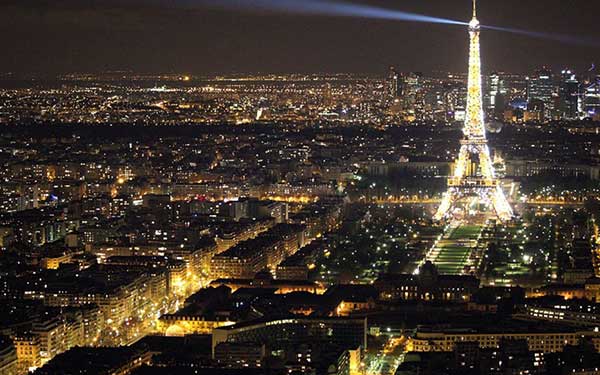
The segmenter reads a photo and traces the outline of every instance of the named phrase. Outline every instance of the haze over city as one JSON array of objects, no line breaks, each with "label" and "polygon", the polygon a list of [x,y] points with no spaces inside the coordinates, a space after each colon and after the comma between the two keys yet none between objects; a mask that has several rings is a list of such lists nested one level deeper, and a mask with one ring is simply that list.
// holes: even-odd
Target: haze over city
[{"label": "haze over city", "polygon": [[[0,69],[7,72],[47,74],[51,73],[96,72],[126,70],[138,73],[185,73],[189,74],[240,73],[322,73],[379,73],[392,63],[403,71],[465,71],[464,52],[468,42],[461,27],[390,20],[313,14],[298,14],[294,11],[302,1],[287,1],[291,10],[285,11],[286,5],[270,6],[284,1],[186,1],[96,0],[92,1],[64,0],[50,2],[37,0],[8,0],[0,5],[0,25],[5,42]],[[596,18],[600,5],[592,1],[482,0],[480,6],[484,24],[550,34],[565,34],[577,41],[596,41],[600,39]],[[550,38],[535,38],[490,30],[484,37],[487,42],[482,47],[486,71],[501,70],[517,73],[526,73],[540,65],[550,65],[557,70],[570,65],[579,70],[588,68],[600,58],[597,48],[575,43],[558,43]],[[359,2],[363,5],[460,21],[468,21],[469,1],[430,0],[426,1],[406,1],[373,0]],[[229,3],[246,6],[224,6]]]}]

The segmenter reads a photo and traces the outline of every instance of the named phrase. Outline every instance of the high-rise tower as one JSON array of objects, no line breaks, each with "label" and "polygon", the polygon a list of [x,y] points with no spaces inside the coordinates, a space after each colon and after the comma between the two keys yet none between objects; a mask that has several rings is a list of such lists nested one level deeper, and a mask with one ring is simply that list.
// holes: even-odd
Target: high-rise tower
[{"label": "high-rise tower", "polygon": [[448,180],[448,188],[434,217],[435,220],[442,220],[450,214],[454,206],[460,199],[473,196],[493,207],[496,214],[500,220],[505,221],[512,218],[513,212],[503,192],[500,181],[495,175],[486,138],[484,119],[482,93],[480,49],[480,24],[477,18],[476,9],[476,0],[473,0],[473,17],[469,24],[470,48],[466,116],[463,129],[464,136],[461,142],[460,151],[455,163],[453,174]]},{"label": "high-rise tower", "polygon": [[529,110],[530,109],[540,108],[543,121],[548,121],[552,119],[555,108],[554,101],[554,96],[555,88],[553,74],[551,70],[545,67],[535,71],[534,75],[530,77],[527,77],[527,97]]},{"label": "high-rise tower", "polygon": [[560,115],[562,119],[568,119],[572,120],[578,118],[579,114],[580,84],[574,72],[568,69],[566,69],[561,71],[561,78],[559,88],[559,97],[560,101],[559,105]]}]

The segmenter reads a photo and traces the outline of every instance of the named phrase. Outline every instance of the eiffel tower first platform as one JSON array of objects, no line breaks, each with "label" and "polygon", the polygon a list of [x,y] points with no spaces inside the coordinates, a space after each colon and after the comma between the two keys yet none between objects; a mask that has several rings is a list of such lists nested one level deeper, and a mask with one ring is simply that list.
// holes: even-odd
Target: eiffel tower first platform
[{"label": "eiffel tower first platform", "polygon": [[[464,136],[462,140],[459,154],[456,160],[453,175],[448,178],[448,188],[433,219],[439,221],[451,216],[453,209],[459,200],[470,197],[476,197],[483,203],[493,208],[498,218],[502,221],[509,221],[513,216],[513,212],[501,187],[501,181],[497,178],[492,164],[485,131],[482,94],[480,47],[480,24],[477,18],[476,9],[476,0],[473,0],[473,17],[469,24],[470,48],[468,79],[468,91],[466,116],[463,129]],[[478,165],[473,169],[471,165]]]}]

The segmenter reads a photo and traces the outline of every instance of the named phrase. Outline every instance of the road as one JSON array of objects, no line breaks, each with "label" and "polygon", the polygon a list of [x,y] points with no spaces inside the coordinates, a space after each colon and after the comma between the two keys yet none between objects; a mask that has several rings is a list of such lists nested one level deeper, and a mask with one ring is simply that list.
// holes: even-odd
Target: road
[{"label": "road", "polygon": [[365,375],[393,375],[395,372],[397,367],[401,364],[404,357],[404,353],[406,339],[402,336],[398,337],[393,337],[391,335],[385,345],[377,352],[372,354],[368,354],[365,361]]}]

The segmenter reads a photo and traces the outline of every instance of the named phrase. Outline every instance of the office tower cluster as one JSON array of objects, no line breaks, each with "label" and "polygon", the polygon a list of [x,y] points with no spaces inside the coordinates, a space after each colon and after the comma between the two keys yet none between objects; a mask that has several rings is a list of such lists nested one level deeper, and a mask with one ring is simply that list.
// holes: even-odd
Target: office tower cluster
[{"label": "office tower cluster", "polygon": [[[600,75],[593,69],[580,73],[568,68],[556,72],[545,66],[525,75],[494,71],[482,76],[484,110],[489,121],[495,121],[522,123],[530,122],[547,123],[553,121],[600,120]],[[462,122],[465,118],[467,76],[462,74],[444,73],[435,73],[430,76],[425,76],[421,73],[401,73],[392,67],[386,82],[388,99],[391,113],[398,115],[400,120],[405,122],[428,121]]]}]

